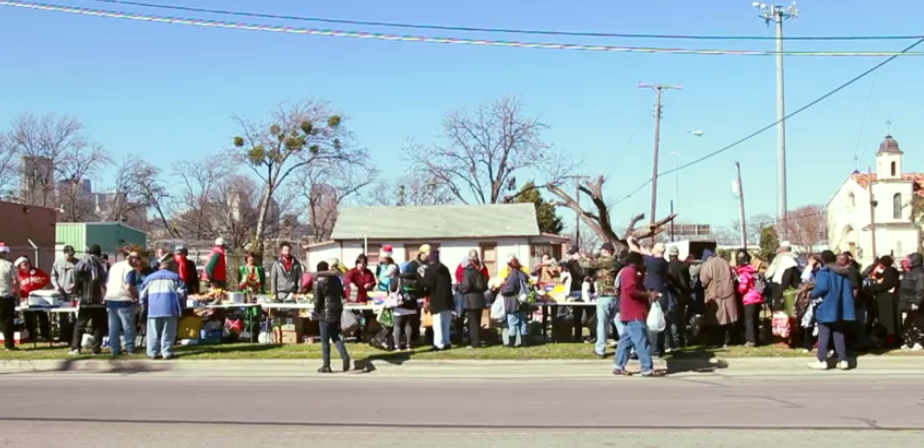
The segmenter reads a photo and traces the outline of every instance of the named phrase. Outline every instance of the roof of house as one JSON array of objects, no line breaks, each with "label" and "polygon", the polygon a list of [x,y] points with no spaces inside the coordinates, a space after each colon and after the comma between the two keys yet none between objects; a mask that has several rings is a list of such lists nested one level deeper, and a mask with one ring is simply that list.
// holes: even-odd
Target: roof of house
[{"label": "roof of house", "polygon": [[[870,181],[876,182],[877,178],[876,174],[853,173],[850,177],[855,181],[863,188],[867,188]],[[903,173],[902,178],[905,181],[911,181],[920,186],[924,186],[924,173]],[[924,188],[919,188],[914,191],[919,196],[924,197]]]},{"label": "roof of house", "polygon": [[341,209],[330,239],[345,240],[369,238],[380,239],[418,239],[540,236],[534,204],[529,203],[521,204],[460,205],[391,207],[358,207]]}]

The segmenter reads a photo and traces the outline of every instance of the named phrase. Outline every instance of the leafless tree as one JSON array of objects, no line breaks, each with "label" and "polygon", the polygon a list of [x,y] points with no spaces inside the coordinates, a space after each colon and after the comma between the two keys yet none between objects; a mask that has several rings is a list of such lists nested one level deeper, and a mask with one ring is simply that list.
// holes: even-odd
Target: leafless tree
[{"label": "leafless tree", "polygon": [[241,135],[234,138],[232,155],[234,159],[249,166],[260,180],[261,200],[254,238],[255,250],[261,251],[267,228],[267,219],[274,195],[286,182],[292,173],[314,163],[344,160],[344,148],[349,146],[351,135],[342,124],[342,117],[330,109],[326,103],[311,100],[300,103],[280,105],[264,123],[235,118],[241,129]]},{"label": "leafless tree", "polygon": [[[124,159],[117,167],[112,187],[106,192],[96,194],[103,196],[98,201],[97,213],[100,220],[105,221],[121,221],[148,231],[150,227],[148,216],[148,210],[154,209],[162,223],[166,223],[165,208],[167,195],[164,187],[159,180],[160,170],[145,161],[129,156]],[[165,225],[168,231],[172,230],[169,225]]]},{"label": "leafless tree", "polygon": [[375,167],[362,161],[368,160],[368,155],[364,151],[344,150],[344,159],[316,161],[300,170],[297,176],[300,180],[299,188],[307,207],[307,218],[312,230],[311,238],[315,241],[322,241],[329,238],[338,217],[340,208],[344,201],[360,194],[377,180],[378,172]]},{"label": "leafless tree", "polygon": [[546,183],[546,188],[560,199],[559,206],[566,207],[578,213],[582,221],[599,236],[602,241],[610,242],[617,246],[617,252],[623,254],[628,250],[627,239],[630,236],[640,239],[647,238],[660,234],[666,230],[666,226],[677,216],[672,214],[638,230],[635,226],[644,219],[644,215],[638,215],[632,218],[621,237],[617,232],[611,219],[609,207],[603,196],[604,177],[600,176],[594,179],[581,181],[577,191],[588,197],[593,205],[593,209],[584,209],[577,199],[565,191],[562,184],[555,182]]},{"label": "leafless tree", "polygon": [[548,127],[537,119],[525,117],[522,105],[518,100],[508,98],[484,105],[471,112],[461,110],[450,113],[445,119],[440,140],[432,145],[422,145],[411,142],[405,149],[405,154],[411,165],[412,171],[437,184],[446,188],[461,202],[487,204],[502,202],[506,192],[517,191],[517,174],[529,171],[543,171],[552,179],[558,179],[561,174],[573,166],[566,156],[543,141],[542,134]]},{"label": "leafless tree", "polygon": [[393,181],[379,180],[367,189],[361,200],[363,204],[371,206],[428,206],[452,204],[458,202],[456,196],[443,184],[433,178],[422,177],[412,174],[407,174]]},{"label": "leafless tree", "polygon": [[14,185],[14,181],[19,177],[16,171],[16,164],[18,152],[8,137],[2,132],[0,132],[0,197],[9,197],[14,195],[10,189]]},{"label": "leafless tree", "polygon": [[781,227],[784,233],[791,243],[809,252],[814,252],[814,248],[820,243],[827,239],[827,214],[824,205],[807,205],[788,212],[785,219],[781,221]]},{"label": "leafless tree", "polygon": [[[755,214],[747,219],[746,226],[746,234],[748,243],[757,244],[760,240],[761,228],[769,226],[773,226],[775,223],[775,219],[771,216],[767,214]],[[738,242],[740,240],[740,233],[741,231],[740,220],[734,220],[731,224],[731,229],[736,233]]]},{"label": "leafless tree", "polygon": [[[233,174],[219,181],[208,200],[209,217],[212,221],[211,226],[224,238],[227,245],[233,249],[242,249],[251,242],[255,231],[254,224],[259,217],[259,209],[261,201],[258,183],[251,178],[240,174]],[[270,214],[278,216],[278,211],[271,207]],[[278,229],[278,222],[276,226],[272,226],[274,231]],[[277,216],[272,220],[279,220]]]},{"label": "leafless tree", "polygon": [[178,181],[180,189],[177,201],[177,212],[174,220],[174,224],[178,235],[192,240],[212,239],[221,235],[219,227],[212,218],[213,210],[213,200],[218,193],[220,183],[234,172],[234,164],[226,158],[220,155],[211,154],[197,160],[184,160],[175,164],[172,171],[172,176]]}]

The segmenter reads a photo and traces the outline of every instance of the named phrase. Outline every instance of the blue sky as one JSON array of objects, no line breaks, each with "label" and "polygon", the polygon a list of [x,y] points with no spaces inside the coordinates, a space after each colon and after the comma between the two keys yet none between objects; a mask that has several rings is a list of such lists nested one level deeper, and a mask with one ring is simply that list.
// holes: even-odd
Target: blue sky
[{"label": "blue sky", "polygon": [[[349,117],[348,124],[389,177],[402,173],[401,150],[408,136],[425,143],[437,134],[445,112],[510,95],[522,98],[528,111],[550,125],[547,141],[588,161],[580,170],[593,176],[609,165],[607,193],[614,197],[629,192],[651,176],[653,92],[635,87],[639,81],[683,83],[683,90],[665,93],[661,167],[674,166],[673,151],[681,150],[681,164],[710,152],[775,121],[774,58],[765,57],[617,54],[391,42],[202,28],[80,16],[0,6],[0,126],[10,122],[19,112],[74,114],[118,159],[133,154],[166,165],[177,159],[219,151],[237,133],[231,115],[260,118],[279,102],[313,97],[327,100]],[[296,1],[292,0],[150,0],[156,2],[306,16],[451,25],[638,33],[771,35],[747,0],[716,0],[705,2],[586,0],[473,0],[463,1],[387,0]],[[919,81],[924,59],[902,57],[846,90],[797,117],[788,124],[789,207],[828,201],[853,167],[854,152],[859,152],[861,170],[872,164],[888,118],[905,154],[905,170],[923,171],[921,111],[924,87]],[[682,221],[728,225],[738,214],[730,191],[735,159],[742,163],[748,215],[775,211],[775,131],[770,131],[730,151],[681,172],[679,207]],[[924,16],[924,1],[800,1],[800,18],[785,25],[789,35],[871,35],[922,34],[918,19]],[[879,62],[881,58],[788,58],[787,62],[787,109],[792,111]],[[772,50],[773,41],[713,42],[567,38],[405,31],[430,35],[646,46]],[[910,41],[871,42],[787,42],[788,50],[900,50]],[[649,208],[650,187],[615,208],[617,224]],[[72,0],[60,0],[57,4],[171,15],[177,13]],[[674,175],[661,179],[659,210],[666,212],[674,193]],[[308,27],[314,24],[260,19],[261,23]],[[699,128],[707,133],[699,139],[682,133]],[[347,29],[389,32],[395,30],[342,26]]]}]

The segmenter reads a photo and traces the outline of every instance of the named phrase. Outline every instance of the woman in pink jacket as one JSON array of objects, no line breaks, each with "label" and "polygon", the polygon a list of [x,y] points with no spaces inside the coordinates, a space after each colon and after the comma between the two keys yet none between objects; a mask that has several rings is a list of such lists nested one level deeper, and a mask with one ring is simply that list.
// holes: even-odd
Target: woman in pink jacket
[{"label": "woman in pink jacket", "polygon": [[753,347],[757,346],[759,325],[759,316],[762,304],[764,300],[762,291],[758,291],[756,287],[757,273],[756,269],[750,264],[751,260],[751,256],[745,251],[739,251],[736,256],[736,267],[738,278],[738,293],[741,295],[744,306],[746,347]]}]

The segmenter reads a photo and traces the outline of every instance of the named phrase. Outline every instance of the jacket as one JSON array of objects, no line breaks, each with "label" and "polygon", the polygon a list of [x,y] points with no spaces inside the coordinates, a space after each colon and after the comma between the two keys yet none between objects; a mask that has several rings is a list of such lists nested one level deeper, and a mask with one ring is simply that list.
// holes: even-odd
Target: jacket
[{"label": "jacket", "polygon": [[344,286],[338,271],[328,271],[316,274],[313,283],[313,293],[315,300],[314,310],[320,320],[324,322],[340,322],[343,309]]},{"label": "jacket", "polygon": [[79,306],[89,306],[100,305],[103,303],[105,284],[108,273],[108,266],[102,259],[92,255],[87,255],[79,261],[75,267],[75,285],[74,290],[80,294],[79,301]]},{"label": "jacket", "polygon": [[625,322],[639,321],[646,322],[650,307],[650,297],[644,286],[644,274],[638,270],[635,266],[629,265],[620,271],[620,291],[619,311],[620,321]]},{"label": "jacket", "polygon": [[[736,293],[733,270],[727,260],[717,256],[711,256],[703,264],[698,275],[705,291],[705,306],[704,317],[706,325],[712,326],[717,325],[723,326],[736,323],[739,319],[738,305],[736,299]],[[708,256],[704,250],[704,257]]]},{"label": "jacket", "polygon": [[348,271],[344,279],[348,296],[352,296],[352,291],[355,287],[356,292],[356,303],[366,303],[368,300],[368,291],[371,289],[367,289],[366,286],[371,284],[373,288],[376,283],[375,275],[367,267],[361,270],[354,268]]},{"label": "jacket", "polygon": [[595,286],[598,296],[616,297],[617,293],[615,285],[616,276],[621,267],[615,257],[607,256],[600,256],[595,260],[591,260],[584,257],[581,261],[581,267],[587,270],[593,271],[595,282]]},{"label": "jacket", "polygon": [[[466,270],[466,266],[463,264],[459,264],[456,269],[455,273],[455,277],[456,283],[461,284],[463,280],[463,275]],[[482,273],[486,280],[490,280],[490,274],[488,271],[487,267],[479,263],[479,271]]]},{"label": "jacket", "polygon": [[146,309],[148,318],[177,318],[181,316],[187,294],[184,283],[177,274],[166,269],[160,269],[144,279],[139,296],[140,304]]},{"label": "jacket", "polygon": [[71,261],[65,258],[62,258],[55,261],[52,268],[51,277],[52,284],[55,289],[62,294],[71,294],[74,290],[74,271],[77,260]]},{"label": "jacket", "polygon": [[225,249],[216,245],[211,252],[205,269],[203,270],[202,279],[211,283],[225,283],[227,280],[227,265]]},{"label": "jacket", "polygon": [[515,314],[526,310],[526,306],[519,301],[519,296],[521,292],[521,285],[525,283],[528,284],[529,276],[521,270],[510,270],[510,274],[506,278],[499,292],[505,304],[505,310],[507,314]]},{"label": "jacket", "polygon": [[668,264],[668,282],[671,289],[677,297],[678,303],[683,304],[688,303],[691,298],[692,290],[690,269],[688,263],[673,257]]},{"label": "jacket", "polygon": [[299,291],[302,278],[303,270],[299,261],[295,257],[291,257],[291,267],[287,270],[284,263],[281,258],[276,260],[271,268],[270,283],[270,293],[274,295],[296,293]]},{"label": "jacket", "polygon": [[916,305],[919,310],[924,309],[924,257],[920,254],[914,252],[909,258],[911,269],[906,273],[901,281],[899,295],[899,309],[903,311],[911,311],[912,305]]},{"label": "jacket", "polygon": [[38,268],[34,268],[28,273],[24,274],[21,272],[18,273],[18,280],[20,287],[20,292],[21,298],[26,299],[31,292],[46,289],[51,283],[50,278],[47,273]]},{"label": "jacket", "polygon": [[454,308],[454,303],[452,287],[452,276],[447,267],[440,263],[430,263],[425,269],[422,283],[427,292],[430,312],[434,314],[446,311],[452,311]]},{"label": "jacket", "polygon": [[829,265],[820,269],[816,275],[816,282],[811,294],[812,299],[822,299],[821,303],[817,306],[814,315],[816,321],[822,323],[831,323],[856,320],[853,291],[851,283],[847,275],[847,268]]},{"label": "jacket", "polygon": [[198,295],[200,291],[200,283],[196,267],[195,262],[184,256],[179,255],[175,255],[174,259],[178,267],[178,274],[186,287],[187,293],[189,295]]},{"label": "jacket", "polygon": [[238,276],[239,280],[239,287],[244,291],[254,294],[261,294],[265,293],[265,287],[266,283],[265,272],[262,266],[256,265],[251,268],[246,265],[244,265],[239,268]]},{"label": "jacket", "polygon": [[737,267],[738,282],[737,292],[742,296],[742,301],[744,305],[758,305],[764,302],[762,291],[756,290],[756,270],[751,264]]},{"label": "jacket", "polygon": [[570,259],[564,263],[565,270],[567,270],[571,277],[570,292],[581,292],[582,288],[582,285],[587,274],[578,260]]},{"label": "jacket", "polygon": [[484,309],[485,305],[485,298],[484,294],[487,289],[487,279],[482,271],[472,265],[463,270],[462,280],[459,284],[459,291],[463,296],[463,307],[467,310],[475,310]]}]

